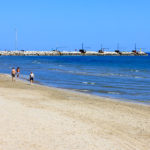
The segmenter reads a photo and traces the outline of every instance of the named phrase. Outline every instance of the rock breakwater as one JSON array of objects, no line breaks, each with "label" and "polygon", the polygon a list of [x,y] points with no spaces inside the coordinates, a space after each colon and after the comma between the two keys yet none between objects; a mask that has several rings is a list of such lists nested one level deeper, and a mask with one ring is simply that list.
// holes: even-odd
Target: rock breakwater
[{"label": "rock breakwater", "polygon": [[149,55],[144,52],[118,52],[120,53],[116,52],[106,52],[108,51],[100,52],[88,51],[84,53],[80,52],[75,52],[61,51],[63,52],[57,51],[0,51],[0,55],[3,56],[62,56],[60,55],[67,56],[83,56],[81,55],[90,56],[145,56]]}]

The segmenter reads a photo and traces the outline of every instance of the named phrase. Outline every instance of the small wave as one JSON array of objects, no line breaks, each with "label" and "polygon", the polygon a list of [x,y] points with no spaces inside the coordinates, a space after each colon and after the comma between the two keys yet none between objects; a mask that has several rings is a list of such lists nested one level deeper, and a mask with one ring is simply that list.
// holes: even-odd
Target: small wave
[{"label": "small wave", "polygon": [[89,84],[94,85],[97,83],[92,82]]},{"label": "small wave", "polygon": [[65,71],[71,73],[76,73],[73,71]]},{"label": "small wave", "polygon": [[32,61],[33,64],[41,64],[41,62],[34,60],[36,61]]},{"label": "small wave", "polygon": [[[50,70],[62,72],[73,74],[79,75],[94,76],[103,76],[101,77],[110,76],[115,76],[128,77],[129,75],[122,74],[112,73],[102,73],[98,74],[93,72],[85,72],[81,71],[83,72],[79,71],[67,70],[56,68],[50,68],[47,70]],[[92,82],[90,83],[89,84],[94,84],[92,85],[96,84]],[[89,83],[84,82],[83,83],[87,84]]]},{"label": "small wave", "polygon": [[65,70],[57,68],[51,68],[47,69],[50,70],[62,72],[74,74],[79,75],[90,75],[88,73],[84,72],[80,72],[69,70]]},{"label": "small wave", "polygon": [[56,71],[65,72],[64,70],[56,68],[49,68],[48,70]]},{"label": "small wave", "polygon": [[134,76],[134,78],[143,78],[145,77]]},{"label": "small wave", "polygon": [[97,83],[93,82],[82,82],[83,84],[87,84],[94,85]]},{"label": "small wave", "polygon": [[115,94],[119,95],[121,93],[115,92],[108,92],[108,94]]},{"label": "small wave", "polygon": [[116,74],[118,73],[102,73],[98,74],[94,74],[97,76],[127,76],[129,75],[122,74],[118,74],[120,73]]},{"label": "small wave", "polygon": [[110,91],[104,90],[100,90],[99,93],[111,94],[120,95],[122,93],[118,92]]},{"label": "small wave", "polygon": [[129,71],[134,72],[140,72],[140,70],[132,69]]},{"label": "small wave", "polygon": [[104,76],[102,77],[111,76],[117,76],[121,77],[134,78],[142,78],[143,79],[148,77],[145,77],[139,76],[128,74],[118,74],[109,73],[105,74],[96,74],[99,76]]},{"label": "small wave", "polygon": [[78,91],[84,92],[88,92],[90,90],[80,90]]},{"label": "small wave", "polygon": [[141,72],[139,70],[135,70],[135,72]]},{"label": "small wave", "polygon": [[84,84],[88,84],[88,82],[81,82]]},{"label": "small wave", "polygon": [[87,72],[83,72],[77,71],[79,72],[75,71],[68,71],[66,72],[78,75],[87,75],[85,76],[92,75]]},{"label": "small wave", "polygon": [[137,76],[133,75],[130,77],[137,78],[146,79],[147,77],[142,76],[144,77],[141,76]]}]

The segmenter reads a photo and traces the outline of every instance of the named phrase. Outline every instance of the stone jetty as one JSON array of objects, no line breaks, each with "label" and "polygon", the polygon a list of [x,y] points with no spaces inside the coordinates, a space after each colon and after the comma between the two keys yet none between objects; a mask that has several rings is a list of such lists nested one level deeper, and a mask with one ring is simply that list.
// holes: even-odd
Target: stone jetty
[{"label": "stone jetty", "polygon": [[66,56],[145,56],[149,55],[144,52],[138,52],[134,51],[130,52],[123,52],[117,51],[113,52],[103,51],[105,52],[101,51],[96,52],[92,51],[76,51],[72,52],[64,51],[61,52],[56,50],[50,51],[29,51],[19,50],[21,51],[17,50],[19,51],[0,51],[0,55],[3,56],[63,56],[61,55]]}]

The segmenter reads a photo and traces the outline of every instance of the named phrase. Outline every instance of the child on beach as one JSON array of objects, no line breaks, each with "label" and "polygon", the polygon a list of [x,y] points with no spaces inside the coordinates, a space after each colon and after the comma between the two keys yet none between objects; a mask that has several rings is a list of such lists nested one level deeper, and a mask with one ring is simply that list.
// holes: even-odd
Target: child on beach
[{"label": "child on beach", "polygon": [[30,74],[30,84],[32,84],[34,79],[34,75],[32,71]]},{"label": "child on beach", "polygon": [[19,78],[20,68],[18,66],[16,70],[17,74],[17,78]]},{"label": "child on beach", "polygon": [[12,82],[16,80],[15,79],[16,72],[15,68],[12,68],[11,74],[12,78]]}]

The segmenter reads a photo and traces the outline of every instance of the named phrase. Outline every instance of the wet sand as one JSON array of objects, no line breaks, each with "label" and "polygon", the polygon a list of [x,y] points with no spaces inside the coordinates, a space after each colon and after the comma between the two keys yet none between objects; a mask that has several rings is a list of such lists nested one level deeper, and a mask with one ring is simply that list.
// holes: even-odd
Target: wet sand
[{"label": "wet sand", "polygon": [[38,85],[31,85],[27,82],[18,80],[14,83],[11,82],[10,76],[0,74],[0,115],[1,113],[0,122],[0,150],[149,150],[150,144],[150,106],[147,106],[136,104],[122,102],[115,100],[90,95],[71,91]]}]

